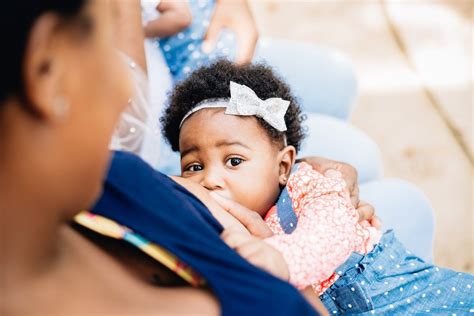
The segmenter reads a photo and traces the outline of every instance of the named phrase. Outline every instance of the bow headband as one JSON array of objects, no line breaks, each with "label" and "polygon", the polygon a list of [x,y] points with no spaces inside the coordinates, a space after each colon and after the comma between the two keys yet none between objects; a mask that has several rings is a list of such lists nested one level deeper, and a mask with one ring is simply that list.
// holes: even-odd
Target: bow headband
[{"label": "bow headband", "polygon": [[261,118],[278,131],[283,132],[287,130],[284,118],[290,104],[290,102],[279,98],[270,98],[265,100],[261,100],[252,89],[244,85],[240,85],[232,81],[230,83],[230,91],[231,95],[230,99],[208,99],[200,102],[183,117],[179,127],[181,127],[186,119],[199,110],[207,108],[226,108],[225,114],[229,115],[244,116],[255,116]]}]

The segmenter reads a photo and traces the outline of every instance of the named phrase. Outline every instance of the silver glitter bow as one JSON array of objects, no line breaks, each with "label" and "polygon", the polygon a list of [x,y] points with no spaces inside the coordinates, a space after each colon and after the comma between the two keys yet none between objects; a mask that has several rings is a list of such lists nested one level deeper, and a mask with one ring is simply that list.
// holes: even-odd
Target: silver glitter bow
[{"label": "silver glitter bow", "polygon": [[231,81],[230,86],[231,97],[228,105],[226,109],[225,114],[244,116],[249,116],[254,115],[266,121],[270,125],[279,131],[282,132],[287,130],[284,117],[291,102],[278,98],[270,98],[265,100],[261,100],[252,89],[244,85],[241,85],[235,82]]}]

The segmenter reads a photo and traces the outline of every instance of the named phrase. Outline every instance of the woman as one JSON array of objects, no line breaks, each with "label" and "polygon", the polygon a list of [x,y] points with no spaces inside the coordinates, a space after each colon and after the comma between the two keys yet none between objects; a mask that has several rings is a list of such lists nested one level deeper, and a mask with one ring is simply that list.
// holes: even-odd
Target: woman
[{"label": "woman", "polygon": [[[213,293],[207,288],[175,287],[154,287],[142,277],[148,269],[160,270],[157,266],[134,249],[101,237],[82,227],[72,228],[68,223],[80,210],[89,208],[101,193],[102,182],[110,157],[107,149],[114,126],[131,93],[123,62],[115,51],[109,2],[96,0],[34,0],[5,4],[0,17],[2,23],[2,38],[9,46],[1,51],[4,64],[0,85],[0,198],[2,245],[0,268],[2,272],[2,299],[0,307],[2,314],[44,314],[48,315],[91,314],[195,314],[214,315],[220,312],[231,315],[246,309],[251,313],[260,310],[273,310],[281,313],[316,314],[309,304],[289,285],[251,266],[233,252],[223,253],[236,268],[243,267],[250,280],[254,275],[271,290],[265,295],[264,286],[253,288],[233,282],[241,288],[242,296],[251,298],[246,302],[235,300],[234,308],[223,298],[227,293]],[[198,207],[194,197],[170,180],[164,180],[163,194],[188,197],[190,211],[189,215],[192,226],[199,222],[198,216],[194,221],[192,211]],[[219,234],[202,233],[206,241]],[[205,192],[196,191],[207,204]],[[272,297],[276,299],[270,302],[265,299]]]}]

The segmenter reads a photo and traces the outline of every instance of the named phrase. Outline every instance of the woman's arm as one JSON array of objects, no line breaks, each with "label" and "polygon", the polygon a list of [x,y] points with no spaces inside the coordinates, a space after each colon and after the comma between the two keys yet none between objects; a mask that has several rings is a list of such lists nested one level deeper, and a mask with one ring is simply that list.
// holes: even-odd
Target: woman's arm
[{"label": "woman's arm", "polygon": [[112,4],[112,9],[115,15],[115,37],[117,48],[126,54],[133,60],[146,72],[146,62],[144,46],[144,35],[141,20],[141,11],[140,0],[129,0],[125,1],[121,0],[114,0],[110,3]]}]

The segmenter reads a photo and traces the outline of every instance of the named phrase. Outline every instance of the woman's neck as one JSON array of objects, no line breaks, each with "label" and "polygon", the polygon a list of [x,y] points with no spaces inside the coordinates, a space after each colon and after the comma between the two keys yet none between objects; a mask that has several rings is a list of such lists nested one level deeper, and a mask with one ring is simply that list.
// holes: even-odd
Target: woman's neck
[{"label": "woman's neck", "polygon": [[5,273],[4,282],[15,282],[28,279],[50,267],[58,259],[60,252],[58,248],[60,241],[57,236],[63,220],[60,206],[55,203],[59,192],[51,192],[48,188],[49,178],[52,172],[44,171],[38,158],[41,144],[33,145],[31,135],[25,132],[24,122],[20,120],[8,120],[9,116],[4,113],[0,119],[2,130],[0,138],[0,224],[2,253],[0,257],[0,270]]},{"label": "woman's neck", "polygon": [[[36,197],[42,193],[37,190],[28,190],[28,184],[25,180],[25,175],[11,172],[16,169],[3,170],[3,164],[0,172],[2,176],[0,181],[1,207],[2,211],[0,229],[2,233],[2,255],[0,261],[1,268],[5,273],[5,282],[14,284],[34,277],[50,268],[58,258],[60,253],[59,248],[60,241],[57,237],[61,223],[58,214],[54,214],[48,206],[37,202],[42,199]],[[21,192],[18,188],[22,188]]]}]

